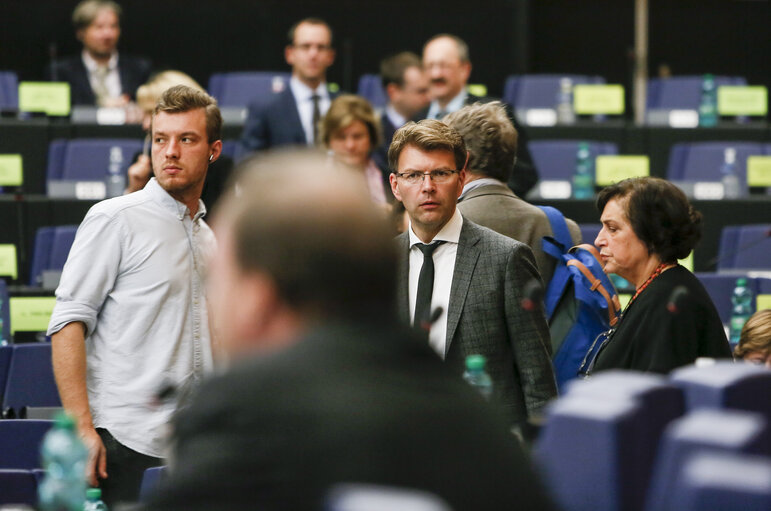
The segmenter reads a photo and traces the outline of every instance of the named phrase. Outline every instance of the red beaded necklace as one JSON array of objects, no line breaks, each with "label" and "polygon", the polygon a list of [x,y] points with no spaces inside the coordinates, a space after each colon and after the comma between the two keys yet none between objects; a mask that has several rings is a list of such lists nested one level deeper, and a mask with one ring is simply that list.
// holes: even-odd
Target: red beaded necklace
[{"label": "red beaded necklace", "polygon": [[625,308],[624,312],[626,312],[632,304],[644,289],[656,278],[664,271],[669,268],[673,267],[677,264],[669,263],[665,263],[663,262],[657,266],[652,273],[644,283],[638,288],[633,296]]}]

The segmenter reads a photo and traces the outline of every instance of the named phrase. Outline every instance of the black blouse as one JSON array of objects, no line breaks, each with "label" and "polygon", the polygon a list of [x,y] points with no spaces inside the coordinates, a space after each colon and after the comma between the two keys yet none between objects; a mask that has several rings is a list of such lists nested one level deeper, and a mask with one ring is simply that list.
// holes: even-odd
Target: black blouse
[{"label": "black blouse", "polygon": [[[630,369],[648,372],[667,373],[675,368],[692,363],[699,357],[730,358],[731,352],[718,312],[700,281],[688,270],[679,265],[665,271],[651,282],[628,308],[614,333],[596,358],[594,372],[611,369]],[[676,312],[669,312],[667,306],[674,294],[678,295]],[[684,289],[674,293],[681,285]]]}]

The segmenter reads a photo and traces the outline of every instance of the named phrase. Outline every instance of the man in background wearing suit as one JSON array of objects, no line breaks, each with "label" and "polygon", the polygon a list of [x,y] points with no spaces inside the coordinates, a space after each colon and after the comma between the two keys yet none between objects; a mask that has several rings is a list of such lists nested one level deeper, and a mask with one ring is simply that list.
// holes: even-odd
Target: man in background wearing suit
[{"label": "man in background wearing suit", "polygon": [[[509,189],[506,183],[515,163],[517,146],[517,132],[507,115],[503,104],[499,102],[468,105],[445,117],[443,121],[460,133],[470,154],[463,190],[458,202],[458,208],[465,218],[530,246],[545,286],[549,285],[557,261],[542,251],[541,244],[543,236],[553,236],[551,225],[545,213],[539,208],[521,199]],[[573,220],[566,219],[575,246],[581,241],[580,229]]]},{"label": "man in background wearing suit", "polygon": [[496,510],[508,505],[530,510],[552,509],[542,489],[504,423],[470,386],[447,370],[426,345],[417,341],[394,320],[393,307],[396,264],[391,237],[380,212],[372,203],[363,178],[358,173],[331,167],[324,155],[284,153],[248,162],[241,173],[240,195],[227,198],[215,224],[219,244],[210,268],[212,317],[221,345],[234,363],[226,373],[206,383],[189,406],[174,419],[174,443],[168,477],[148,504],[151,510],[267,509],[298,510],[338,509],[325,500],[342,483],[381,486],[380,490],[408,489],[429,492],[444,500],[450,509]]},{"label": "man in background wearing suit", "polygon": [[460,374],[466,355],[483,354],[488,360],[487,368],[493,381],[495,399],[511,423],[519,424],[538,414],[550,399],[556,396],[556,387],[550,359],[550,337],[542,306],[538,304],[533,310],[525,310],[521,305],[531,287],[542,284],[529,246],[465,220],[455,206],[465,180],[468,155],[461,134],[440,121],[427,119],[416,123],[408,123],[395,133],[389,152],[389,163],[394,171],[390,177],[392,192],[404,205],[410,220],[409,229],[397,238],[399,262],[397,281],[397,313],[416,330],[426,335],[432,348]]},{"label": "man in background wearing suit", "polygon": [[335,52],[332,46],[332,30],[326,22],[317,18],[307,18],[298,22],[289,30],[285,58],[287,63],[292,66],[292,75],[288,87],[266,103],[257,100],[250,106],[242,137],[242,146],[249,151],[256,151],[284,145],[313,145],[318,143],[318,124],[329,108],[331,101],[337,95],[328,91],[326,80],[326,71],[334,62]]},{"label": "man in background wearing suit", "polygon": [[118,4],[109,0],[84,0],[78,4],[73,12],[72,20],[78,40],[83,44],[82,54],[54,61],[48,71],[49,79],[56,81],[64,81],[70,84],[72,105],[92,105],[106,107],[124,106],[134,99],[136,90],[141,85],[149,78],[151,67],[149,60],[118,53],[117,46],[120,34],[120,19],[122,11]]},{"label": "man in background wearing suit", "polygon": [[[446,115],[456,111],[466,105],[480,102],[484,103],[497,99],[489,96],[476,96],[466,90],[472,67],[470,59],[468,45],[460,38],[451,34],[440,34],[433,37],[423,46],[423,62],[424,68],[429,77],[431,104],[414,118],[417,119],[441,119]],[[529,151],[526,132],[516,123],[513,106],[506,105],[508,115],[518,130],[520,142],[517,155],[517,162],[508,184],[518,196],[525,197],[527,193],[538,181],[538,174]]]}]

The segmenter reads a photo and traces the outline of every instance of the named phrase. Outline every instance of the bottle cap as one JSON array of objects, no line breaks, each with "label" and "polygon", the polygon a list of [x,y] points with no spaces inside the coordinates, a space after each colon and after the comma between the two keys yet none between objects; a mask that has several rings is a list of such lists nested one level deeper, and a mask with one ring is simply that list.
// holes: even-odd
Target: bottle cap
[{"label": "bottle cap", "polygon": [[88,488],[86,491],[86,498],[89,500],[100,500],[101,498],[101,489],[99,488]]},{"label": "bottle cap", "polygon": [[739,286],[747,286],[747,279],[743,277],[741,277],[737,279],[736,284],[737,288]]},{"label": "bottle cap", "polygon": [[65,411],[59,411],[55,416],[55,427],[63,429],[75,429],[75,421],[73,417]]},{"label": "bottle cap", "polygon": [[466,368],[469,370],[484,370],[486,362],[486,358],[482,355],[475,354],[473,355],[468,355],[466,358]]}]

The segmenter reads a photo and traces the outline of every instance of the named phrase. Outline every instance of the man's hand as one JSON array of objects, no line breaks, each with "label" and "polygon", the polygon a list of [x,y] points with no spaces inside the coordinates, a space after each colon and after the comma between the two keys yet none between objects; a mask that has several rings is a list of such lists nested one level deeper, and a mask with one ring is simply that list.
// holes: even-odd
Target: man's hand
[{"label": "man's hand", "polygon": [[86,468],[86,477],[90,486],[94,487],[98,487],[98,479],[106,479],[108,476],[106,469],[106,450],[100,436],[92,426],[90,427],[85,427],[80,430],[80,435],[89,453]]},{"label": "man's hand", "polygon": [[128,182],[127,193],[129,193],[140,190],[145,186],[150,179],[152,174],[149,155],[140,154],[136,162],[131,165],[128,169]]}]

